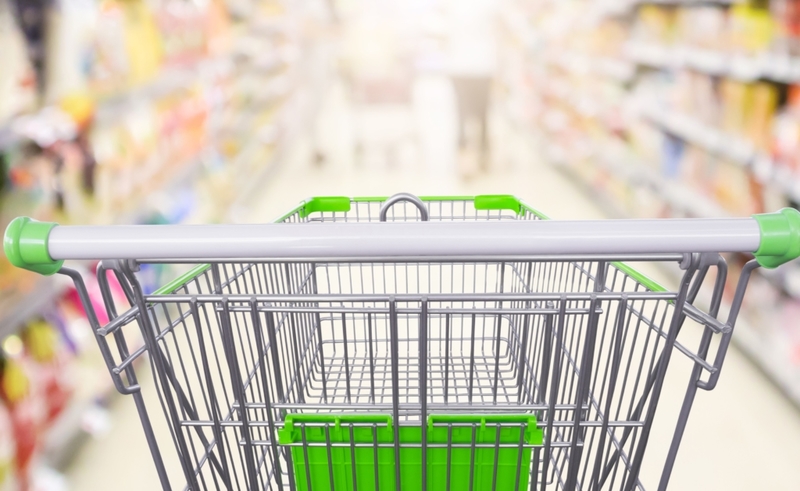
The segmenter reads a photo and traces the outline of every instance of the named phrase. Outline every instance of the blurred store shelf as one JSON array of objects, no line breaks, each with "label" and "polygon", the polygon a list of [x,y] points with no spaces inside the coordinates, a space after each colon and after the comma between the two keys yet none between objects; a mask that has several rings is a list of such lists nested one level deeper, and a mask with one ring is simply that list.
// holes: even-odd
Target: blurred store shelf
[{"label": "blurred store shelf", "polygon": [[750,81],[765,79],[783,83],[800,83],[800,57],[767,52],[756,56],[729,54],[693,47],[670,47],[632,42],[625,45],[624,54],[631,61],[641,65],[671,70],[689,69],[715,76],[721,76],[743,81]]},{"label": "blurred store shelf", "polygon": [[792,176],[787,169],[781,167],[771,158],[758,150],[754,144],[739,136],[730,134],[698,121],[691,116],[652,105],[640,107],[641,115],[665,131],[707,151],[749,169],[762,184],[771,184],[793,198],[800,203],[800,181]]},{"label": "blurred store shelf", "polygon": [[707,6],[711,5],[728,6],[745,3],[748,0],[628,0],[629,4],[634,6],[647,5],[661,5],[684,6],[688,7],[695,6]]},{"label": "blurred store shelf", "polygon": [[[67,116],[60,100],[40,97],[46,106],[30,106],[0,120],[0,160],[9,176],[3,180],[0,226],[18,214],[63,223],[137,223],[164,222],[205,223],[232,219],[243,200],[252,198],[278,167],[285,153],[308,128],[320,99],[308,95],[322,92],[329,81],[330,49],[323,44],[324,34],[305,32],[304,9],[283,7],[282,2],[262,1],[238,15],[217,11],[214,23],[195,18],[190,22],[175,22],[172,11],[157,17],[164,4],[133,1],[131,11],[113,10],[120,6],[109,1],[110,15],[152,15],[165,53],[158,65],[145,76],[121,78],[112,86],[87,84],[92,116],[88,129],[89,146],[95,159],[93,188],[88,193],[77,178],[63,186],[65,205],[48,206],[49,186],[36,195],[38,179],[20,180],[30,152],[47,150],[53,142],[72,142],[81,130]],[[45,466],[60,468],[71,460],[81,442],[107,425],[104,403],[116,395],[102,360],[80,361],[81,383],[59,415],[37,439],[37,449]],[[2,257],[3,281],[0,287],[0,342],[11,338],[17,344],[23,330],[62,309],[71,288],[57,277],[41,278],[10,267]],[[224,4],[216,0],[186,7],[192,15]],[[89,325],[79,328],[94,342]],[[145,53],[134,53],[140,62],[146,59]],[[153,275],[170,275],[167,270]],[[75,264],[80,269],[90,264]]]},{"label": "blurred store shelf", "polygon": [[27,291],[18,291],[13,294],[0,299],[0,340],[16,332],[28,321],[52,305],[54,299],[63,293],[69,284],[46,277],[42,277],[33,282]]},{"label": "blurred store shelf", "polygon": [[[743,2],[681,1],[585,2],[568,3],[549,2],[532,5],[517,1],[518,11],[508,17],[528,20],[531,30],[542,26],[547,34],[525,52],[526,64],[512,58],[512,66],[522,66],[520,72],[504,79],[529,110],[511,110],[530,131],[543,133],[543,154],[580,184],[608,210],[619,216],[725,217],[746,215],[800,203],[800,176],[788,145],[797,113],[780,105],[795,104],[794,92],[800,83],[800,58],[792,54],[796,41],[766,27],[788,22],[779,12]],[[797,325],[783,326],[800,301],[800,265],[794,264],[777,271],[760,271],[751,285],[767,303],[753,302],[743,307],[746,320],[734,341],[800,406],[800,366],[797,362]],[[735,264],[748,258],[732,258]]]}]

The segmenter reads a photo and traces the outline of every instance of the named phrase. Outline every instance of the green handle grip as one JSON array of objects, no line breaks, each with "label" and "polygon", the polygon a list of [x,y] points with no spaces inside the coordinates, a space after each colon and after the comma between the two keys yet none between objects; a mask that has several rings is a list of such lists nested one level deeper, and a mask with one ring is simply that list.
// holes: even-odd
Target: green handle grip
[{"label": "green handle grip", "polygon": [[59,271],[63,264],[64,260],[56,261],[51,258],[48,251],[48,241],[50,233],[57,224],[52,222],[40,222],[27,217],[17,217],[9,223],[5,231],[3,246],[6,257],[15,266],[45,275],[52,275]]},{"label": "green handle grip", "polygon": [[792,208],[785,208],[777,212],[752,216],[759,223],[761,238],[759,249],[754,254],[760,265],[766,268],[774,268],[800,257],[800,211]]}]

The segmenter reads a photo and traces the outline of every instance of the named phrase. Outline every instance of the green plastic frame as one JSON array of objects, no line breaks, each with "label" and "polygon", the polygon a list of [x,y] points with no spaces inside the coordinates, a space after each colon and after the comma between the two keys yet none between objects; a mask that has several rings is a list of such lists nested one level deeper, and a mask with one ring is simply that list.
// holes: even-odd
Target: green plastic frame
[{"label": "green plastic frame", "polygon": [[[510,210],[517,214],[522,212],[521,201],[512,195],[479,195],[477,196],[420,196],[421,201],[473,201],[476,210]],[[389,197],[331,197],[313,197],[304,202],[299,209],[299,214],[303,219],[315,212],[350,212],[352,202],[384,202]]]}]

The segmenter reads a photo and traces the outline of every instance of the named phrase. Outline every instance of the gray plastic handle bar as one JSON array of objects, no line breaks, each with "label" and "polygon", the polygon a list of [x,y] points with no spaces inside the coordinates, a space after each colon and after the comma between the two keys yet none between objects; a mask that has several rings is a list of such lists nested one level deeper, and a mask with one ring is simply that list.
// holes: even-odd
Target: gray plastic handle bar
[{"label": "gray plastic handle bar", "polygon": [[53,259],[195,259],[212,258],[227,259],[267,257],[276,259],[417,256],[429,257],[570,254],[620,254],[735,251],[752,252],[759,248],[760,234],[757,222],[752,219],[729,219],[725,220],[601,221],[521,221],[475,223],[469,222],[351,223],[235,225],[68,226],[55,227],[49,236],[48,251]]},{"label": "gray plastic handle bar", "polygon": [[132,225],[110,226],[60,226],[18,217],[7,229],[4,244],[7,255],[13,264],[47,274],[57,271],[55,263],[65,260],[131,259],[140,260],[195,260],[358,258],[424,257],[429,258],[565,255],[633,255],[702,252],[754,252],[763,264],[773,267],[800,254],[800,236],[793,226],[785,225],[784,212],[747,218],[568,221],[535,220],[531,221],[348,223],[323,223],[239,225]]}]

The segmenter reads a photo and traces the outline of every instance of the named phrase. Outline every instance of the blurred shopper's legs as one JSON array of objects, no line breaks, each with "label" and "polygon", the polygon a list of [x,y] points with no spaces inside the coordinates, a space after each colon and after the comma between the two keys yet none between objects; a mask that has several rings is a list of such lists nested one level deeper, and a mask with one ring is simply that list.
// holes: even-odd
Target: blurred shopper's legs
[{"label": "blurred shopper's legs", "polygon": [[[455,76],[452,78],[456,96],[458,116],[459,148],[462,153],[472,146],[477,146],[477,157],[480,168],[485,170],[488,165],[489,148],[488,133],[488,112],[491,77],[469,76]],[[478,135],[470,134],[477,132],[469,131],[471,126],[478,122]],[[478,141],[469,141],[473,139]]]}]

